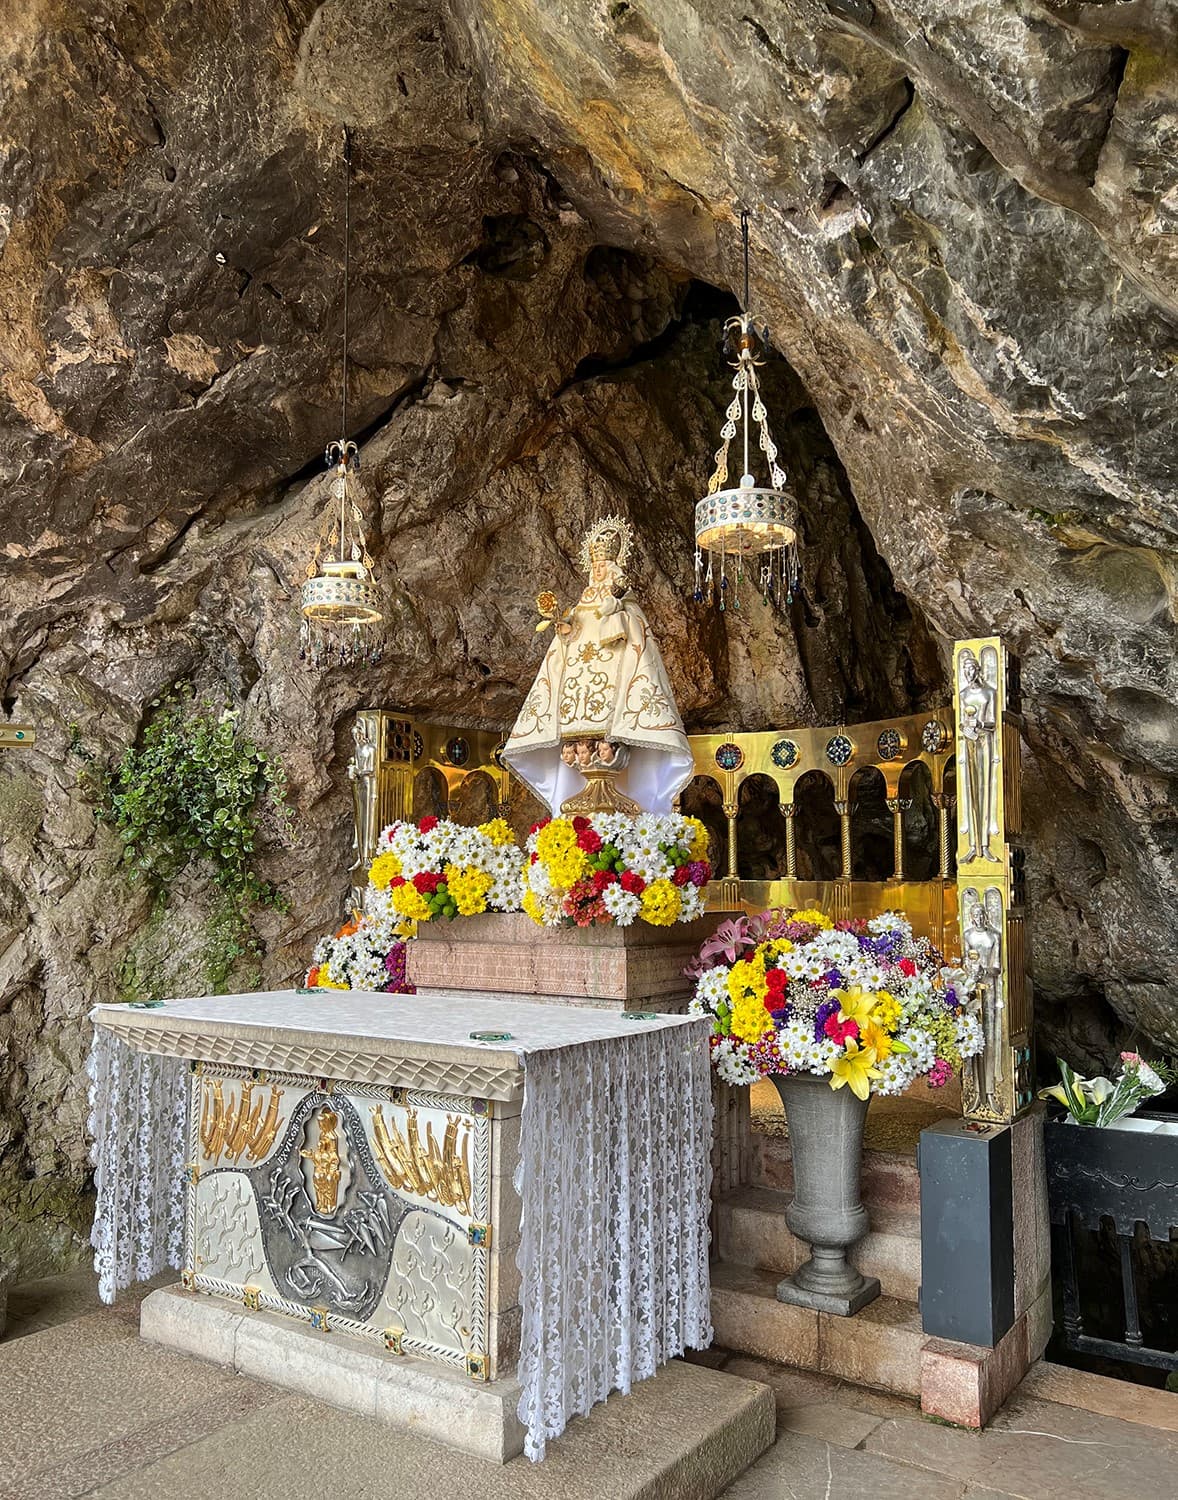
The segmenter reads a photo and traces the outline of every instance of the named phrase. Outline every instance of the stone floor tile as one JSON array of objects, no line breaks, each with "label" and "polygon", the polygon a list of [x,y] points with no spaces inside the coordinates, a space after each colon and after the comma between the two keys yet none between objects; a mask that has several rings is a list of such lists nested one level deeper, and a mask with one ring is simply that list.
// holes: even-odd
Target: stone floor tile
[{"label": "stone floor tile", "polygon": [[0,1387],[13,1394],[6,1402],[0,1447],[0,1488],[48,1469],[60,1467],[89,1451],[125,1437],[155,1422],[173,1419],[209,1400],[237,1378],[231,1372],[141,1341],[134,1326],[109,1313],[99,1313],[0,1344]]},{"label": "stone floor tile", "polygon": [[829,1401],[882,1417],[919,1417],[919,1404],[914,1399],[852,1385],[834,1376],[805,1371],[742,1355],[731,1355],[724,1367],[725,1372],[769,1384],[776,1392],[779,1414],[793,1407]]},{"label": "stone floor tile", "polygon": [[[21,1283],[10,1288],[7,1325],[0,1344],[94,1313],[106,1310],[98,1295],[97,1277],[91,1267],[84,1266],[60,1275]],[[177,1272],[169,1270],[149,1282],[139,1284],[121,1293],[110,1313],[132,1323],[137,1320],[139,1303],[152,1289],[177,1282]]]},{"label": "stone floor tile", "polygon": [[921,1419],[893,1419],[882,1423],[869,1435],[863,1445],[864,1450],[917,1469],[933,1471],[960,1481],[979,1480],[988,1476],[991,1459],[988,1453],[984,1434],[951,1427]]},{"label": "stone floor tile", "polygon": [[783,1434],[772,1449],[726,1491],[722,1500],[954,1500],[958,1500],[965,1487],[961,1481],[911,1468],[856,1449],[849,1449],[791,1432]]},{"label": "stone floor tile", "polygon": [[1026,1395],[1170,1432],[1178,1432],[1178,1394],[1040,1360],[1030,1371],[1016,1393],[1019,1397]]},{"label": "stone floor tile", "polygon": [[[288,1397],[225,1426],[218,1432],[90,1492],[103,1500],[209,1500],[209,1496],[248,1497],[252,1500],[323,1500],[324,1494],[420,1500],[477,1495],[482,1500],[611,1500],[637,1492],[677,1500],[709,1493],[709,1466],[726,1455],[701,1452],[680,1471],[668,1471],[668,1464],[684,1450],[684,1431],[705,1431],[738,1407],[750,1414],[747,1385],[695,1368],[685,1381],[682,1366],[675,1361],[653,1380],[641,1383],[627,1399],[611,1399],[588,1420],[576,1419],[537,1466],[521,1458],[500,1467],[301,1397]],[[730,1428],[722,1443],[741,1440]],[[768,1427],[759,1427],[761,1444],[768,1435]],[[710,1388],[700,1388],[705,1374]]]},{"label": "stone floor tile", "polygon": [[823,1401],[815,1404],[792,1406],[778,1414],[778,1433],[790,1432],[816,1438],[841,1447],[856,1448],[884,1421],[883,1417],[858,1410],[854,1407]]}]

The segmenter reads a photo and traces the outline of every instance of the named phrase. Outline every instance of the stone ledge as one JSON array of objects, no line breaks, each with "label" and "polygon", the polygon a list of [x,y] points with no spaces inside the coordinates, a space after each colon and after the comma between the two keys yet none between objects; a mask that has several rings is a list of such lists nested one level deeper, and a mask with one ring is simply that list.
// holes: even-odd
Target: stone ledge
[{"label": "stone ledge", "polygon": [[[252,1313],[176,1287],[155,1292],[144,1304],[143,1336],[189,1353],[202,1354],[193,1338],[206,1324],[205,1309],[217,1315],[207,1320],[208,1358],[229,1352],[220,1362],[234,1368],[239,1346],[258,1377],[326,1400],[326,1382],[338,1373],[343,1389],[355,1390],[360,1361],[395,1362],[376,1386],[373,1404],[356,1408],[405,1434],[398,1442],[431,1439],[406,1453],[409,1465],[396,1479],[395,1490],[406,1500],[434,1500],[439,1493],[475,1493],[504,1500],[526,1493],[569,1500],[717,1500],[774,1442],[776,1422],[774,1391],[765,1384],[679,1360],[672,1361],[625,1396],[616,1393],[585,1417],[573,1419],[564,1435],[550,1444],[543,1464],[479,1453],[497,1465],[489,1469],[470,1464],[454,1432],[470,1426],[470,1408],[481,1397],[508,1409],[523,1442],[515,1412],[519,1391],[515,1380],[480,1385],[425,1365],[427,1375],[441,1380],[404,1392],[404,1371],[422,1371],[422,1362],[387,1355],[342,1336],[317,1334],[264,1313]],[[255,1362],[256,1344],[271,1339],[277,1322],[304,1345],[303,1365],[295,1381],[287,1380],[286,1343],[274,1345],[273,1368],[263,1370]],[[304,1383],[313,1374],[317,1382],[313,1388]],[[240,1336],[246,1322],[253,1332]]]},{"label": "stone ledge", "polygon": [[274,1313],[249,1312],[205,1294],[168,1286],[153,1293],[142,1304],[139,1329],[143,1338],[232,1368],[239,1373],[351,1410],[491,1462],[503,1464],[523,1451],[524,1430],[516,1413],[521,1390],[513,1377],[480,1384],[441,1365],[395,1354],[343,1334],[318,1332]]},{"label": "stone ledge", "polygon": [[[787,1192],[761,1188],[738,1188],[715,1199],[716,1253],[720,1260],[788,1276],[809,1256],[809,1247],[791,1234],[783,1217],[793,1195]],[[920,1214],[871,1205],[869,1211],[872,1229],[850,1250],[849,1259],[864,1276],[879,1279],[884,1294],[913,1304],[917,1301],[921,1275]]]}]

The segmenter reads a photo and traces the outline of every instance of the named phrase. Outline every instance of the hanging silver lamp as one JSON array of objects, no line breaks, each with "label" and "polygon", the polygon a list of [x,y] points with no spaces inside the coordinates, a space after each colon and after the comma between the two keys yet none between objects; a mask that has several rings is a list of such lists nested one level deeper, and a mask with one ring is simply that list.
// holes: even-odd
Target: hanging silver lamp
[{"label": "hanging silver lamp", "polygon": [[[797,579],[798,505],[786,487],[787,477],[771,434],[756,369],[764,364],[770,350],[768,329],[749,313],[749,250],[748,213],[742,211],[741,222],[744,262],[744,294],[741,314],[724,324],[724,349],[735,372],[732,382],[734,395],[727,409],[707,494],[695,506],[695,600],[716,603],[721,610],[740,609],[741,588],[753,588],[769,604],[791,603]],[[742,443],[742,471],[738,486],[729,485],[729,450],[739,431]],[[753,432],[768,471],[766,484],[759,484],[752,471]]]},{"label": "hanging silver lamp", "polygon": [[345,126],[343,151],[344,179],[343,205],[344,235],[341,437],[327,446],[324,460],[333,470],[331,497],[305,576],[301,592],[300,656],[315,667],[379,662],[383,616],[373,560],[356,491],[360,463],[357,445],[347,438],[348,350],[349,329],[351,133]]}]

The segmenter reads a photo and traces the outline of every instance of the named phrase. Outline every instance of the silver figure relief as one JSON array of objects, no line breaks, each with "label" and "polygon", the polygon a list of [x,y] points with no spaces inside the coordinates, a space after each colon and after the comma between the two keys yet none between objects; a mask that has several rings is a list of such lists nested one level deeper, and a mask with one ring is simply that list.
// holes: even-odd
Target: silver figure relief
[{"label": "silver figure relief", "polygon": [[962,859],[962,864],[981,859],[993,863],[1000,863],[999,857],[992,852],[991,842],[997,831],[996,777],[999,773],[997,734],[998,720],[998,655],[992,646],[981,651],[981,661],[970,648],[962,651],[958,661],[959,757],[959,782],[962,812],[968,847]]},{"label": "silver figure relief", "polygon": [[1000,889],[990,886],[980,898],[977,889],[967,888],[963,894],[962,934],[964,983],[969,1009],[979,1017],[983,1032],[983,1050],[970,1061],[970,1075],[976,1107],[1000,1117],[1005,1117],[1003,1098],[1006,1070],[1007,1043],[1003,1015],[1005,1006],[1002,942],[1003,926],[1003,897]]},{"label": "silver figure relief", "polygon": [[375,716],[358,714],[353,727],[354,753],[347,768],[352,787],[354,822],[352,885],[352,903],[357,910],[362,908],[367,885],[367,872],[372,860],[379,831],[377,756]]}]

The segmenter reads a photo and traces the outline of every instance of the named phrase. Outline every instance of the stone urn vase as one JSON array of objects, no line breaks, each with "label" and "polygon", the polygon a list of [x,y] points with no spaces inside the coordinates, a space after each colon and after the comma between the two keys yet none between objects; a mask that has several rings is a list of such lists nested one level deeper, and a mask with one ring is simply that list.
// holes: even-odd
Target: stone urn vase
[{"label": "stone urn vase", "polygon": [[792,1152],[795,1197],[784,1215],[790,1231],[810,1245],[812,1256],[778,1286],[776,1295],[780,1301],[842,1316],[852,1315],[881,1294],[879,1280],[862,1276],[847,1260],[846,1250],[869,1231],[869,1219],[860,1197],[863,1136],[869,1102],[858,1099],[849,1087],[832,1089],[827,1078],[808,1075],[771,1075],[785,1109]]}]

